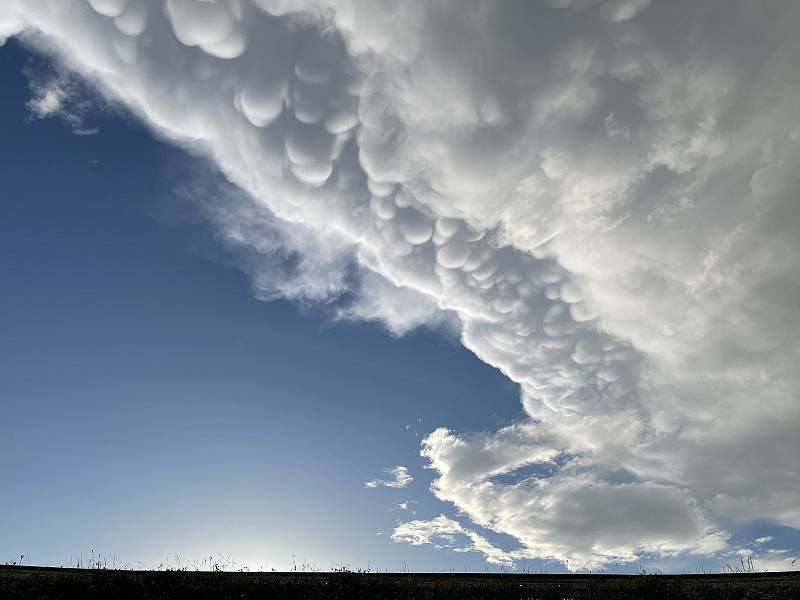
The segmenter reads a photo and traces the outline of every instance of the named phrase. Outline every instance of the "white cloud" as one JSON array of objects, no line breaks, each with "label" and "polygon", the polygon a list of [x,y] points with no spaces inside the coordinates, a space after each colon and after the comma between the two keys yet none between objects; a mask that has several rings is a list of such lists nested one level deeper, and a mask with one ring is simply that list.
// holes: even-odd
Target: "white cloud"
[{"label": "white cloud", "polygon": [[458,332],[459,327],[457,319],[452,313],[440,310],[431,298],[413,289],[400,287],[392,283],[370,271],[365,271],[360,279],[356,297],[353,302],[338,309],[337,316],[342,319],[376,321],[381,323],[394,335],[403,335],[422,325],[442,330],[449,333]]},{"label": "white cloud", "polygon": [[414,479],[409,473],[407,468],[403,466],[397,466],[393,468],[384,470],[386,474],[392,475],[392,479],[387,480],[379,479],[372,480],[365,483],[365,487],[370,488],[384,487],[400,489],[406,487],[412,483]]},{"label": "white cloud", "polygon": [[796,124],[800,5],[786,0],[753,10],[745,3],[648,2],[643,0],[550,0],[541,3],[421,2],[410,5],[358,0],[169,0],[158,10],[143,0],[29,0],[0,8],[0,37],[27,28],[20,38],[80,73],[104,95],[124,103],[159,135],[212,160],[248,196],[213,213],[222,241],[241,254],[259,295],[326,303],[353,292],[357,299],[340,316],[381,320],[397,335],[423,323],[457,328],[464,345],[519,384],[528,422],[473,437],[437,429],[423,448],[436,473],[435,492],[480,524],[519,538],[527,554],[593,564],[632,559],[644,552],[711,552],[725,544],[718,519],[765,519],[800,528],[799,406],[800,278],[797,200],[800,129]]},{"label": "white cloud", "polygon": [[441,515],[429,520],[416,520],[401,524],[392,532],[392,537],[395,541],[399,541],[414,545],[433,544],[437,538],[441,538],[448,543],[454,542],[454,535],[463,532],[463,529],[459,523],[443,515]]},{"label": "white cloud", "polygon": [[[515,558],[548,558],[570,563],[575,568],[598,566],[617,561],[632,561],[640,554],[672,555],[686,550],[707,555],[725,547],[725,536],[709,520],[684,488],[659,483],[631,481],[631,474],[610,471],[600,474],[577,458],[559,466],[551,448],[554,442],[542,435],[538,425],[526,424],[507,427],[493,434],[461,438],[439,428],[423,441],[423,452],[439,475],[432,489],[440,499],[452,502],[477,524],[518,538],[526,550],[514,553]],[[509,483],[497,478],[502,475],[512,474],[523,466],[539,468]]]},{"label": "white cloud", "polygon": [[416,515],[416,510],[412,509],[412,505],[418,502],[415,500],[410,500],[397,503],[396,506],[399,510],[408,511],[412,515]]},{"label": "white cloud", "polygon": [[213,224],[215,241],[231,255],[239,268],[249,276],[255,295],[265,300],[284,298],[307,304],[324,305],[332,304],[349,290],[348,271],[353,260],[352,247],[335,232],[320,235],[310,230],[301,223],[280,222],[268,208],[253,200],[248,194],[226,182],[208,176],[209,166],[203,163],[199,169],[187,173],[187,180],[178,186],[175,197],[166,219],[179,221],[196,214]]},{"label": "white cloud", "polygon": [[33,118],[42,119],[57,117],[64,121],[76,135],[93,135],[99,132],[99,128],[86,125],[87,115],[93,107],[91,102],[83,96],[80,83],[76,78],[65,69],[61,68],[55,70],[37,69],[34,65],[29,65],[23,70],[28,78],[32,96],[26,105]]},{"label": "white cloud", "polygon": [[722,570],[730,572],[783,572],[800,570],[800,559],[789,549],[770,549],[766,551],[760,550],[755,552],[745,549],[740,549],[731,553],[731,557],[722,559]]},{"label": "white cloud", "polygon": [[775,559],[759,557],[753,559],[753,570],[761,572],[779,572],[796,571],[800,570],[800,558],[795,556],[789,556]]},{"label": "white cloud", "polygon": [[493,545],[484,537],[472,530],[465,530],[466,535],[471,540],[471,545],[463,549],[466,551],[473,551],[483,554],[487,563],[499,566],[512,566],[517,557],[514,553],[507,552]]},{"label": "white cloud", "polygon": [[506,566],[514,563],[513,555],[495,546],[475,531],[462,527],[460,523],[443,515],[428,520],[415,520],[399,524],[394,530],[391,536],[394,541],[417,545],[431,544],[440,548],[448,548],[456,552],[478,552],[484,555],[485,560],[490,564]]},{"label": "white cloud", "polygon": [[759,537],[754,540],[756,544],[763,544],[768,542],[772,540],[774,536],[765,536],[763,537]]}]

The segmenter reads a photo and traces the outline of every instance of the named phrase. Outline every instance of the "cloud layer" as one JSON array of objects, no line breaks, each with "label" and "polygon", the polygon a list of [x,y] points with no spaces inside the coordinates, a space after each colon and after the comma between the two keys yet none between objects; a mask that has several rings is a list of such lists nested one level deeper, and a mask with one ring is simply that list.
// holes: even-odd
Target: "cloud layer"
[{"label": "cloud layer", "polygon": [[[161,136],[212,160],[248,199],[212,215],[225,242],[238,248],[264,297],[284,296],[318,302],[352,291],[358,298],[343,316],[381,320],[398,335],[420,324],[457,321],[464,345],[519,384],[527,420],[499,431],[470,436],[437,429],[423,443],[423,454],[437,474],[433,490],[476,523],[519,539],[522,554],[594,566],[647,553],[714,552],[726,545],[719,518],[747,521],[761,518],[800,528],[800,472],[796,432],[800,420],[799,209],[800,128],[797,123],[800,6],[796,2],[589,0],[414,2],[299,0],[10,0],[0,8],[0,38],[14,34],[82,75],[110,99],[122,102]],[[275,286],[259,274],[287,267],[274,256],[291,256],[292,274]]]}]

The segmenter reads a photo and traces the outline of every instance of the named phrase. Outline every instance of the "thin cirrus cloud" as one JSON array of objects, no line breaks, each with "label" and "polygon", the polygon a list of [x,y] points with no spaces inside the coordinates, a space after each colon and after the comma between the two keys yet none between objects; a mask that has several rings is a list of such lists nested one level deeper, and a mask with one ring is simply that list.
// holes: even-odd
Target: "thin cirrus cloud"
[{"label": "thin cirrus cloud", "polygon": [[386,469],[385,473],[393,477],[390,479],[374,479],[364,483],[366,488],[371,488],[384,487],[400,489],[405,488],[414,481],[407,468],[403,466],[397,466],[390,469]]},{"label": "thin cirrus cloud", "polygon": [[68,72],[63,68],[53,72],[39,70],[29,65],[24,69],[29,80],[32,97],[26,105],[32,118],[39,119],[58,117],[70,126],[75,135],[93,135],[99,132],[99,128],[86,125],[86,116],[92,107],[92,103],[82,97],[79,82]]},{"label": "thin cirrus cloud", "polygon": [[517,553],[591,568],[645,554],[722,553],[730,542],[722,524],[767,519],[784,526],[800,528],[800,468],[797,463],[800,377],[798,190],[800,133],[797,121],[800,4],[789,0],[768,3],[622,0],[465,1],[404,3],[314,0],[64,0],[10,0],[0,7],[0,38],[13,34],[81,75],[109,99],[123,103],[157,134],[215,162],[246,199],[211,211],[221,239],[245,254],[257,290],[270,257],[289,248],[300,270],[263,294],[322,303],[352,291],[358,299],[341,316],[382,321],[394,334],[445,320],[472,352],[519,384],[525,419],[497,431],[471,435],[437,428],[422,443],[422,454],[436,475],[432,491],[476,524],[518,539]]}]

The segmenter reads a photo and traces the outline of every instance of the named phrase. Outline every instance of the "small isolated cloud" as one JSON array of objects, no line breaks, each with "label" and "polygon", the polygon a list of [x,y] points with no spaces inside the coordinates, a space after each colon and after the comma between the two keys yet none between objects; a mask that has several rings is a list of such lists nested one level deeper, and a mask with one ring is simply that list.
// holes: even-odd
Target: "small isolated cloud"
[{"label": "small isolated cloud", "polygon": [[366,488],[386,487],[399,489],[407,487],[411,483],[413,482],[413,478],[409,473],[407,468],[403,466],[397,466],[390,469],[386,469],[385,473],[391,475],[392,479],[385,480],[383,479],[375,479],[364,483]]},{"label": "small isolated cloud", "polygon": [[413,504],[416,504],[416,501],[412,500],[400,502],[395,505],[397,509],[404,511],[408,511],[412,515],[416,515],[416,511],[412,507]]},{"label": "small isolated cloud", "polygon": [[64,121],[76,135],[93,135],[99,132],[99,128],[86,125],[88,114],[94,105],[82,95],[80,82],[69,72],[61,67],[54,70],[42,69],[29,65],[23,71],[28,78],[31,92],[31,98],[26,105],[32,119],[58,118]]},{"label": "small isolated cloud", "polygon": [[763,537],[759,537],[754,540],[756,544],[763,544],[768,542],[772,540],[774,536],[765,536]]},{"label": "small isolated cloud", "polygon": [[458,522],[443,515],[439,516],[429,520],[416,520],[400,524],[393,532],[391,537],[396,541],[414,545],[432,544],[437,545],[438,540],[450,545],[455,541],[455,534],[463,533],[463,528]]},{"label": "small isolated cloud", "polygon": [[514,555],[497,547],[475,531],[463,527],[460,523],[443,515],[428,520],[415,520],[400,524],[396,527],[391,536],[394,541],[415,545],[431,544],[438,548],[448,548],[456,552],[478,552],[484,555],[485,559],[488,563],[503,566],[512,565],[515,559]]}]

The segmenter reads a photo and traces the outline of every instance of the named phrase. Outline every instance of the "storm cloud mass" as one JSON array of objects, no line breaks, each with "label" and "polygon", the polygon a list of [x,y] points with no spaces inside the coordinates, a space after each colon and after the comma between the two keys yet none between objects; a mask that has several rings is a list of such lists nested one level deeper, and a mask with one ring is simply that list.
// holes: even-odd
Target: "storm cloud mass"
[{"label": "storm cloud mass", "polygon": [[[222,240],[244,254],[258,294],[315,303],[354,293],[342,317],[380,320],[396,335],[423,324],[452,325],[467,348],[519,384],[526,418],[499,430],[472,434],[437,429],[424,439],[421,452],[437,475],[431,491],[478,526],[515,537],[520,545],[508,555],[456,521],[445,518],[401,524],[394,538],[419,545],[438,533],[467,535],[498,565],[529,556],[570,562],[573,567],[595,567],[648,553],[709,555],[727,548],[724,523],[763,519],[800,529],[800,371],[800,128],[797,99],[800,95],[800,6],[797,2],[600,0],[386,2],[369,0],[6,0],[0,6],[0,39],[12,35],[63,63],[112,101],[123,103],[158,135],[211,160],[247,197],[210,212]],[[294,257],[289,270],[275,255]]]}]

